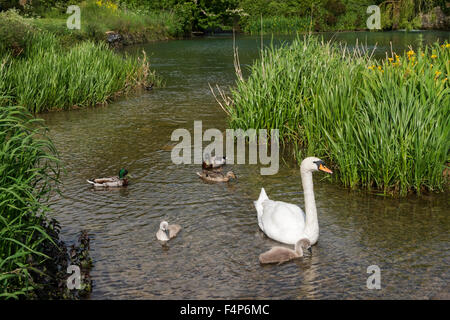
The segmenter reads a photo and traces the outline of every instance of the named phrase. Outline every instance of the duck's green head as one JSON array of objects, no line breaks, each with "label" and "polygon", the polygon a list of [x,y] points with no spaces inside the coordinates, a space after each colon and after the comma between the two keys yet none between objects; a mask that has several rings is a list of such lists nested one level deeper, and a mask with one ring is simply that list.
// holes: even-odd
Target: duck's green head
[{"label": "duck's green head", "polygon": [[128,171],[126,169],[122,168],[121,170],[120,168],[119,174],[119,178],[122,179],[128,174]]}]

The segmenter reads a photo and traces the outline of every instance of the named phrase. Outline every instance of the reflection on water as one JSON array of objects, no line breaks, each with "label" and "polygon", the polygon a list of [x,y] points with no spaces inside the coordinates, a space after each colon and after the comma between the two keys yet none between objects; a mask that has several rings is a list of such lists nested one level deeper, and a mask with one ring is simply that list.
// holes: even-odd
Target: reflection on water
[{"label": "reflection on water", "polygon": [[[152,43],[144,47],[151,58],[152,65],[167,81],[167,87],[128,97],[104,107],[44,115],[67,171],[63,178],[62,196],[52,198],[53,215],[61,222],[63,239],[73,243],[80,229],[87,229],[91,236],[94,286],[91,298],[175,299],[212,298],[274,298],[278,299],[333,298],[427,298],[445,290],[450,277],[446,269],[450,261],[448,194],[392,199],[350,191],[315,174],[315,190],[320,226],[320,237],[311,257],[278,266],[259,266],[258,255],[276,243],[259,232],[253,203],[263,185],[271,198],[303,205],[299,170],[292,158],[285,157],[276,176],[261,176],[257,165],[229,165],[239,178],[236,182],[225,184],[206,184],[197,177],[198,165],[172,165],[168,145],[173,129],[185,128],[192,132],[194,120],[203,120],[203,128],[226,129],[226,116],[217,106],[209,90],[208,82],[226,87],[233,85],[234,75],[231,37],[222,37]],[[390,40],[399,45],[395,50],[402,50],[418,39],[418,33],[339,33],[336,38],[354,44],[356,35],[370,46],[376,42],[384,49],[389,48]],[[89,178],[114,174],[122,167],[126,167],[133,176],[129,187],[117,190],[92,190],[85,180]],[[156,240],[155,234],[162,219],[182,225],[183,229],[165,250]],[[237,40],[242,64],[248,64],[258,56],[259,37],[241,37]],[[381,290],[366,289],[367,269],[371,264],[381,267]],[[434,33],[426,32],[423,37],[428,42],[449,37],[449,32]],[[131,52],[140,52],[142,47],[127,48]]]}]

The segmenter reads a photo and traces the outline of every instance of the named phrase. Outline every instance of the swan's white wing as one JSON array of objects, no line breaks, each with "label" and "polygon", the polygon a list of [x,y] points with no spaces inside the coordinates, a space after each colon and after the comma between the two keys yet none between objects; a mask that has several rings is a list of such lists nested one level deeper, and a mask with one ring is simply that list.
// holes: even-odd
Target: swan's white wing
[{"label": "swan's white wing", "polygon": [[264,226],[262,220],[262,216],[258,215],[257,217],[258,221],[258,225],[263,232],[264,232]]},{"label": "swan's white wing", "polygon": [[278,201],[266,200],[262,203],[263,209],[262,222],[266,235],[275,240],[289,244],[295,244],[303,232],[305,225],[305,220],[303,211],[297,206],[289,203]]}]

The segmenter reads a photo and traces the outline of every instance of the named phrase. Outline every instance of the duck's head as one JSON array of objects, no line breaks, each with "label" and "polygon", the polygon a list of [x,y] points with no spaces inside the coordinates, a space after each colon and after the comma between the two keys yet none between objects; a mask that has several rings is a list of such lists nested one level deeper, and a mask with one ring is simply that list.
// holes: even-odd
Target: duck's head
[{"label": "duck's head", "polygon": [[231,171],[229,171],[226,176],[229,178],[236,179],[237,179],[236,175]]},{"label": "duck's head", "polygon": [[120,168],[119,174],[119,178],[121,179],[125,178],[125,177],[128,173],[128,171],[126,169],[122,168],[121,170]]},{"label": "duck's head", "polygon": [[302,172],[309,172],[322,171],[330,174],[334,173],[328,168],[327,168],[324,161],[318,158],[314,157],[308,157],[303,160],[300,167]]}]

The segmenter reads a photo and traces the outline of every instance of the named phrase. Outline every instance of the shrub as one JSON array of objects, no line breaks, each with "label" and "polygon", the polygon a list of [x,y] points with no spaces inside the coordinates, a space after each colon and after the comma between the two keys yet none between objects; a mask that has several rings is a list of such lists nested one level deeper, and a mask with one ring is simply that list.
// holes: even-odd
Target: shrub
[{"label": "shrub", "polygon": [[346,8],[344,4],[340,1],[342,0],[328,0],[325,7],[329,12],[335,16],[338,16],[343,14],[346,12]]},{"label": "shrub", "polygon": [[443,175],[443,170],[449,161],[450,139],[450,89],[448,80],[450,52],[450,44],[436,45],[377,62],[362,53],[343,54],[338,47],[329,43],[320,43],[317,39],[310,37],[279,48],[270,47],[265,50],[260,60],[251,65],[251,73],[248,79],[239,78],[226,108],[232,128],[278,129],[283,141],[304,148],[297,155],[299,161],[306,155],[313,155],[328,159],[335,167],[338,179],[346,186],[380,190],[386,194],[391,193],[406,195],[409,191],[442,190],[448,181]]},{"label": "shrub", "polygon": [[21,54],[25,48],[25,45],[30,34],[31,34],[35,31],[32,25],[25,19],[19,15],[18,11],[14,10],[9,10],[4,12],[0,12],[0,53],[6,51],[10,52],[16,56]]}]

